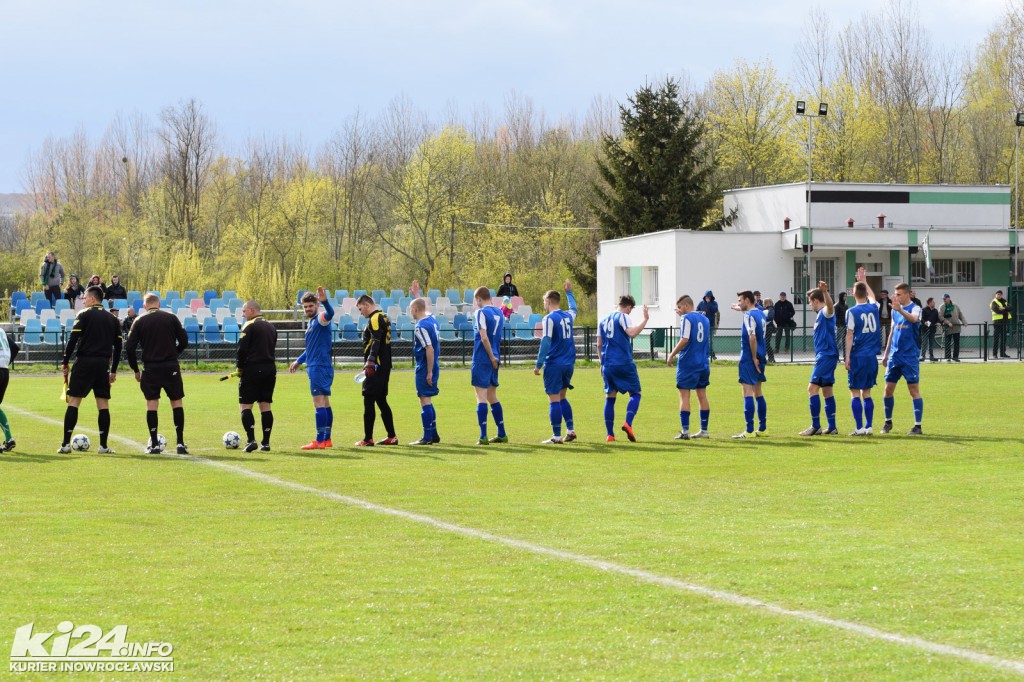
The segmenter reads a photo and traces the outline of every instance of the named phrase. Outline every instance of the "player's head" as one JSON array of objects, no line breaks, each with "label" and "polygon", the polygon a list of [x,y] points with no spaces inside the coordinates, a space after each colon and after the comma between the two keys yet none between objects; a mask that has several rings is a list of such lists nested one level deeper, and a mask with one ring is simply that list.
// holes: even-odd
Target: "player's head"
[{"label": "player's head", "polygon": [[859,281],[855,283],[854,290],[854,298],[859,303],[863,303],[867,302],[868,292],[867,283]]},{"label": "player's head", "polygon": [[676,313],[681,316],[693,311],[694,309],[693,299],[688,295],[683,295],[678,298],[676,304]]},{"label": "player's head", "polygon": [[738,304],[741,310],[745,312],[754,307],[755,296],[754,292],[748,290],[737,292],[738,300]]},{"label": "player's head", "polygon": [[825,307],[825,303],[824,296],[819,289],[812,289],[806,293],[811,309],[816,313]]},{"label": "player's head", "polygon": [[491,304],[491,297],[490,290],[486,287],[480,286],[474,292],[474,301],[481,307]]},{"label": "player's head", "polygon": [[410,316],[415,320],[419,320],[426,316],[427,308],[426,300],[421,297],[411,301],[408,308]]},{"label": "player's head", "polygon": [[635,300],[631,295],[625,295],[620,297],[618,305],[618,310],[629,315],[636,306]]},{"label": "player's head", "polygon": [[253,300],[249,300],[244,303],[242,307],[242,315],[247,320],[251,320],[261,314],[261,308],[257,301]]},{"label": "player's head", "polygon": [[905,283],[901,283],[896,286],[895,290],[897,301],[902,305],[906,305],[910,302],[911,296],[910,294],[911,290],[909,284]]},{"label": "player's head", "polygon": [[90,306],[94,305],[101,304],[103,300],[103,290],[98,286],[90,286],[86,289],[85,296],[85,303]]},{"label": "player's head", "polygon": [[561,294],[555,290],[550,290],[544,294],[544,307],[547,312],[552,312],[560,308]]},{"label": "player's head", "polygon": [[377,308],[376,304],[372,297],[366,294],[362,294],[357,300],[356,307],[364,317],[368,318]]},{"label": "player's head", "polygon": [[156,293],[150,292],[144,296],[143,303],[143,307],[147,310],[156,309],[160,308],[160,298]]},{"label": "player's head", "polygon": [[320,304],[314,292],[306,292],[301,299],[304,314],[307,318],[311,318],[315,317],[319,309]]}]

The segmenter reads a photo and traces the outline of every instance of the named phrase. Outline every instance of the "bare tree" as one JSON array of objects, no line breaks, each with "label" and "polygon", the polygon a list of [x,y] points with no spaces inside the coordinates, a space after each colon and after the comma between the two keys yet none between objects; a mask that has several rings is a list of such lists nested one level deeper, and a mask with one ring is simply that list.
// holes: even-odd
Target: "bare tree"
[{"label": "bare tree", "polygon": [[216,141],[214,125],[204,112],[201,104],[193,98],[175,106],[165,107],[160,114],[161,126],[157,132],[163,146],[161,173],[166,183],[179,235],[192,242],[195,234],[195,223],[199,219],[202,192],[206,184],[208,171],[213,158]]}]

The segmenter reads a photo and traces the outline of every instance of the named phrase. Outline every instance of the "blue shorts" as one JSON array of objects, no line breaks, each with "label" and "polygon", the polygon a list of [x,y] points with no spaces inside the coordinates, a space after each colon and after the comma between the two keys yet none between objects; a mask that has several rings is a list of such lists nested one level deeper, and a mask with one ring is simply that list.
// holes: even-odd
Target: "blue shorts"
[{"label": "blue shorts", "polygon": [[915,353],[914,359],[898,360],[894,358],[890,358],[885,374],[884,379],[886,383],[897,383],[901,378],[905,379],[908,384],[915,384],[919,383],[919,360]]},{"label": "blue shorts", "polygon": [[676,385],[678,389],[685,389],[690,390],[706,388],[710,383],[710,370],[705,368],[697,369],[677,367],[676,380]]},{"label": "blue shorts", "polygon": [[877,359],[873,356],[850,356],[850,368],[848,374],[848,387],[853,390],[864,390],[869,389],[875,386],[877,381],[878,365]]},{"label": "blue shorts", "polygon": [[494,368],[489,361],[484,364],[473,363],[471,369],[471,385],[480,388],[487,388],[499,386],[498,379],[498,369]]},{"label": "blue shorts", "polygon": [[635,364],[629,365],[602,365],[602,376],[604,380],[604,393],[641,393],[641,387],[637,370]]},{"label": "blue shorts", "polygon": [[824,357],[818,356],[816,360],[809,383],[823,387],[835,385],[835,371],[838,361],[838,356],[830,356]]},{"label": "blue shorts", "polygon": [[334,376],[334,370],[333,366],[307,366],[307,371],[310,387],[310,392],[312,396],[322,395],[327,396],[331,396],[331,388]]},{"label": "blue shorts", "polygon": [[739,383],[747,385],[754,385],[766,381],[764,370],[766,363],[766,358],[759,356],[758,361],[762,371],[758,372],[754,369],[754,364],[752,360],[741,360],[739,363]]},{"label": "blue shorts", "polygon": [[433,397],[439,395],[439,387],[438,389],[439,378],[436,373],[433,377],[433,385],[428,385],[426,379],[426,370],[421,371],[416,371],[415,376],[415,384],[418,397]]},{"label": "blue shorts", "polygon": [[574,365],[558,366],[544,365],[543,372],[544,390],[547,395],[559,394],[563,390],[574,388],[570,384],[574,371]]}]

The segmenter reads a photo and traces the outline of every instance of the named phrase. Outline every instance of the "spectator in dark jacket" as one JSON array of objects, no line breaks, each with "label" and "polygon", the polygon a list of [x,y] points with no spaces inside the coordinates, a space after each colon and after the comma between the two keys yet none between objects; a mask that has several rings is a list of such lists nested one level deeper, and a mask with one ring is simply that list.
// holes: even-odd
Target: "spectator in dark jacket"
[{"label": "spectator in dark jacket", "polygon": [[115,274],[111,276],[111,283],[106,287],[105,296],[105,300],[123,299],[127,299],[127,292],[124,286],[120,282],[119,275]]},{"label": "spectator in dark jacket", "polygon": [[85,289],[81,284],[77,275],[71,274],[69,280],[68,286],[64,292],[64,298],[68,301],[71,308],[76,310],[79,306],[78,303],[84,300]]},{"label": "spectator in dark jacket", "polygon": [[94,274],[90,279],[86,286],[89,287],[94,286],[99,287],[102,291],[104,295],[104,300],[106,297],[106,286],[103,282],[98,274]]},{"label": "spectator in dark jacket", "polygon": [[134,306],[129,306],[126,310],[126,315],[124,319],[121,323],[124,338],[127,338],[132,326],[138,316]]},{"label": "spectator in dark jacket", "polygon": [[921,316],[920,343],[921,350],[920,355],[920,361],[925,361],[926,351],[929,356],[930,361],[935,362],[936,358],[934,352],[936,333],[940,326],[940,316],[933,297],[927,298],[927,305],[922,309]]},{"label": "spectator in dark jacket", "polygon": [[65,272],[63,267],[58,261],[55,253],[51,251],[46,254],[40,269],[40,277],[41,285],[52,307],[61,297],[61,288],[63,287],[65,279]]},{"label": "spectator in dark jacket", "polygon": [[845,357],[845,341],[847,328],[846,325],[846,315],[848,308],[846,292],[840,292],[835,305],[836,332],[837,343],[839,350],[841,356]]},{"label": "spectator in dark jacket", "polygon": [[719,326],[720,318],[719,306],[715,299],[712,290],[707,290],[702,300],[697,306],[696,311],[703,314],[709,321],[711,336],[709,340],[709,353],[712,360],[716,359],[713,342],[715,333]]},{"label": "spectator in dark jacket", "polygon": [[792,304],[786,298],[786,292],[782,291],[779,295],[779,299],[775,304],[775,323],[779,329],[779,333],[775,340],[775,352],[778,353],[783,336],[785,336],[785,353],[790,351],[792,335],[792,331],[796,326],[795,319],[795,310]]},{"label": "spectator in dark jacket", "polygon": [[512,282],[512,273],[506,273],[503,279],[503,283],[496,292],[496,296],[500,298],[506,296],[512,297],[515,296],[520,296],[516,286]]},{"label": "spectator in dark jacket", "polygon": [[777,334],[776,313],[776,308],[774,302],[769,298],[763,299],[763,310],[765,317],[765,328],[764,332],[767,361],[770,363],[775,363],[775,354],[772,345],[772,338]]}]

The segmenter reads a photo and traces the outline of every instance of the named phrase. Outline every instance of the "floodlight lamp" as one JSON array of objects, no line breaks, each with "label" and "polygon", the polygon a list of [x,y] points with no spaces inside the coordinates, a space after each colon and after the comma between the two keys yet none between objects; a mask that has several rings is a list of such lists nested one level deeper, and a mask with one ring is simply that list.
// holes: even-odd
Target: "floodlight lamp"
[{"label": "floodlight lamp", "polygon": [[806,108],[806,102],[802,100],[798,100],[796,103],[796,115],[804,115]]},{"label": "floodlight lamp", "polygon": [[1017,112],[1015,120],[1016,126],[1024,126],[1024,112]]},{"label": "floodlight lamp", "polygon": [[823,117],[827,116],[828,108],[828,104],[823,102],[819,104],[818,116]]}]

